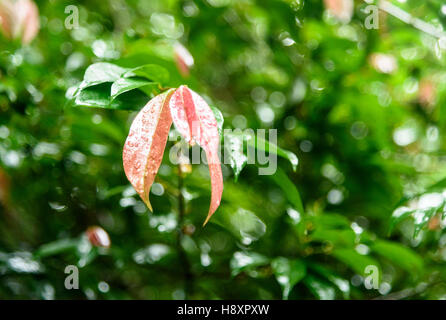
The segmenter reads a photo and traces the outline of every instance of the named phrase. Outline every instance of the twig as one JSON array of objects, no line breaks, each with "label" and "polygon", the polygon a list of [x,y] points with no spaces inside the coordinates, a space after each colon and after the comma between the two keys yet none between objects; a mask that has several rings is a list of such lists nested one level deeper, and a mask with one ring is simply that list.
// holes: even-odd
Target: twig
[{"label": "twig", "polygon": [[[439,39],[445,37],[446,37],[446,32],[445,32],[426,22],[420,19],[414,17],[409,13],[405,11],[397,6],[386,0],[379,0],[378,8],[387,13],[406,23],[411,25],[417,29],[434,37]],[[368,3],[371,1],[363,0]]]},{"label": "twig", "polygon": [[185,300],[189,297],[193,289],[193,276],[188,258],[186,253],[182,245],[182,240],[184,236],[183,229],[184,220],[185,212],[185,203],[182,191],[183,187],[183,175],[181,167],[181,163],[178,167],[178,187],[179,191],[178,196],[178,205],[179,217],[178,222],[177,245],[178,249],[181,261],[182,261],[182,267],[184,272],[185,288]]}]

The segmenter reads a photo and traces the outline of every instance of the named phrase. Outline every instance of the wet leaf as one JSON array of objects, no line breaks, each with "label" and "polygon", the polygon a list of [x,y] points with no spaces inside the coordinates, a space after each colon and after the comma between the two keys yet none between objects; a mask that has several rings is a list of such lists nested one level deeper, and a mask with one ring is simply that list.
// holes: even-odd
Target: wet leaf
[{"label": "wet leaf", "polygon": [[235,209],[223,207],[221,213],[213,219],[213,222],[219,225],[228,230],[241,241],[246,245],[248,245],[257,240],[265,234],[266,230],[266,226],[262,220],[256,215],[252,212],[241,208]]},{"label": "wet leaf", "polygon": [[240,135],[234,135],[229,133],[224,135],[224,142],[225,149],[224,154],[228,161],[230,166],[234,172],[234,178],[236,182],[240,174],[245,165],[247,164],[248,158],[244,153],[243,146],[243,137]]},{"label": "wet leaf", "polygon": [[393,213],[390,219],[389,234],[393,231],[396,225],[403,220],[408,217],[417,210],[406,207],[399,207],[401,208],[397,208]]},{"label": "wet leaf", "polygon": [[0,271],[4,268],[8,271],[12,272],[21,273],[27,273],[34,274],[43,272],[45,270],[44,266],[40,262],[40,261],[36,259],[32,256],[30,252],[15,252],[7,254],[0,252]]},{"label": "wet leaf", "polygon": [[43,245],[35,252],[35,256],[40,258],[45,257],[51,256],[64,252],[70,251],[74,251],[77,247],[79,243],[79,239],[60,239],[62,240],[57,240]]},{"label": "wet leaf", "polygon": [[104,62],[100,62],[90,65],[85,72],[83,81],[80,86],[80,89],[82,89],[99,84],[107,82],[113,82],[119,79],[124,73],[129,70],[121,67],[114,64]]},{"label": "wet leaf", "polygon": [[210,106],[211,109],[214,114],[215,118],[217,122],[218,130],[220,137],[222,137],[223,130],[224,118],[220,110],[217,108],[213,106]]},{"label": "wet leaf", "polygon": [[335,299],[336,295],[336,292],[334,288],[326,282],[314,276],[310,275],[308,275],[304,280],[305,284],[316,297],[321,300],[331,300]]},{"label": "wet leaf", "polygon": [[213,112],[205,100],[196,93],[185,86],[180,86],[174,93],[170,101],[170,108],[173,122],[176,128],[189,144],[193,145],[196,142],[205,150],[210,174],[212,190],[210,207],[204,225],[207,223],[220,204],[223,191],[223,179],[219,155],[220,139],[218,131],[218,125]]},{"label": "wet leaf", "polygon": [[349,299],[350,295],[350,284],[348,280],[344,279],[343,279],[337,275],[332,271],[318,264],[312,264],[307,266],[310,268],[321,276],[325,278],[330,282],[333,284],[343,293],[344,299]]},{"label": "wet leaf", "polygon": [[150,90],[157,87],[158,84],[150,81],[132,78],[120,78],[112,84],[111,89],[111,99],[114,100],[118,96],[126,92],[139,88],[145,92],[150,94]]},{"label": "wet leaf", "polygon": [[288,160],[291,164],[294,171],[297,169],[298,162],[298,158],[293,152],[283,149],[279,147],[275,144],[261,137],[257,137],[251,133],[245,132],[239,132],[234,129],[233,134],[241,136],[246,142],[248,146],[265,152],[270,152],[275,154],[283,158]]},{"label": "wet leaf", "polygon": [[371,249],[378,254],[386,258],[391,261],[396,265],[415,275],[419,274],[423,268],[423,261],[420,256],[410,249],[400,244],[388,241],[382,240],[377,240],[371,245]]},{"label": "wet leaf", "polygon": [[153,264],[162,262],[166,258],[170,255],[173,254],[173,250],[166,244],[157,243],[148,246],[135,252],[133,256],[134,261],[139,264]]},{"label": "wet leaf", "polygon": [[101,84],[85,88],[79,91],[74,101],[75,106],[104,108],[118,110],[139,110],[147,103],[147,95],[141,92],[136,91],[134,92],[124,92],[112,100],[110,96],[111,86],[108,82]]},{"label": "wet leaf", "polygon": [[278,257],[273,260],[272,263],[273,272],[283,291],[283,298],[288,299],[289,294],[294,286],[305,277],[306,273],[306,267],[304,263],[300,260],[291,260],[284,257]]},{"label": "wet leaf", "polygon": [[153,82],[157,82],[161,84],[165,84],[169,79],[169,72],[164,68],[158,65],[151,64],[147,64],[128,70],[123,76],[127,78],[136,76],[145,78],[150,80]]},{"label": "wet leaf", "polygon": [[281,188],[285,195],[288,200],[299,213],[302,214],[304,213],[304,210],[301,198],[298,190],[294,183],[290,180],[283,170],[278,168],[275,174],[270,176],[273,181]]},{"label": "wet leaf", "polygon": [[371,266],[375,266],[380,270],[380,266],[377,261],[369,256],[360,254],[354,249],[335,249],[331,254],[343,263],[348,266],[359,275],[364,276],[365,274],[366,267]]},{"label": "wet leaf", "polygon": [[243,252],[237,251],[239,252],[235,252],[230,262],[231,273],[232,277],[237,275],[244,271],[256,268],[260,266],[266,265],[269,263],[269,259],[262,255],[255,252]]},{"label": "wet leaf", "polygon": [[173,90],[167,92],[157,96],[151,100],[147,104],[138,114],[132,124],[123,151],[123,162],[126,175],[132,185],[151,211],[153,211],[149,199],[149,193],[162,159],[172,121],[169,108],[168,106]]}]

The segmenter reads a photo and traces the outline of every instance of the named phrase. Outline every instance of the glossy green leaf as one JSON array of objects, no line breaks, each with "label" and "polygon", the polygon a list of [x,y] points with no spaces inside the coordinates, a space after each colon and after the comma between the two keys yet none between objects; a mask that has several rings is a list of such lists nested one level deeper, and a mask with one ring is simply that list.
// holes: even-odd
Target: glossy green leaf
[{"label": "glossy green leaf", "polygon": [[364,276],[366,271],[365,271],[368,266],[375,266],[381,269],[379,263],[374,259],[369,256],[360,254],[354,249],[335,249],[332,253],[333,256],[343,263],[348,266],[354,271],[358,274]]},{"label": "glossy green leaf", "polygon": [[304,280],[303,280],[305,284],[309,289],[316,297],[317,299],[324,300],[334,300],[336,296],[336,292],[334,288],[332,286],[316,277],[311,275],[307,275],[309,276],[306,276]]},{"label": "glossy green leaf", "polygon": [[288,200],[299,213],[302,214],[304,213],[304,209],[300,195],[298,190],[294,183],[290,180],[286,174],[282,169],[278,168],[275,174],[270,176],[273,181],[280,187]]},{"label": "glossy green leaf", "polygon": [[234,236],[244,243],[249,244],[254,241],[258,239],[264,235],[266,231],[266,226],[264,222],[257,216],[251,211],[240,208],[233,210],[227,207],[223,207],[220,213],[214,217],[211,221],[217,224],[231,232]]},{"label": "glossy green leaf", "polygon": [[134,76],[142,77],[146,78],[154,82],[157,82],[163,84],[167,83],[169,79],[169,72],[164,68],[158,65],[150,64],[146,64],[148,65],[144,65],[128,70],[124,75],[124,77],[136,77]]},{"label": "glossy green leaf", "polygon": [[234,253],[234,254],[230,262],[231,274],[233,277],[241,273],[241,272],[257,268],[257,267],[269,264],[270,260],[266,257],[262,255],[255,252],[244,252],[238,251]]},{"label": "glossy green leaf", "polygon": [[394,211],[390,219],[389,234],[392,232],[397,224],[413,214],[413,213],[417,210],[406,207],[400,207]]},{"label": "glossy green leaf", "polygon": [[[296,155],[290,151],[283,149],[276,145],[263,138],[254,136],[254,135],[247,133],[242,133],[244,139],[247,143],[247,145],[253,148],[266,152],[272,152],[283,158],[288,159],[291,164],[294,171],[297,169],[298,159]],[[239,132],[235,134],[240,134]]]},{"label": "glossy green leaf", "polygon": [[329,229],[322,227],[317,227],[316,225],[315,229],[309,236],[312,241],[329,242],[333,245],[340,247],[348,247],[352,248],[355,244],[356,234],[350,229]]},{"label": "glossy green leaf", "polygon": [[111,99],[114,100],[118,96],[124,93],[138,88],[143,90],[145,92],[150,94],[150,91],[157,87],[158,84],[150,81],[132,78],[120,78],[113,83],[111,87]]},{"label": "glossy green leaf", "polygon": [[349,280],[345,279],[343,279],[332,271],[326,268],[319,264],[313,264],[315,263],[308,265],[308,268],[310,268],[321,276],[325,278],[330,282],[333,284],[342,292],[344,299],[349,299],[350,297],[350,285]]},{"label": "glossy green leaf", "polygon": [[77,247],[79,244],[80,239],[60,239],[62,240],[57,240],[43,245],[39,247],[40,248],[36,251],[35,256],[41,258],[50,256],[69,251],[74,251]]},{"label": "glossy green leaf", "polygon": [[32,274],[37,274],[41,273],[45,271],[45,267],[39,260],[34,257],[28,252],[18,252],[6,253],[0,252],[0,269],[2,273],[2,278],[5,273]]},{"label": "glossy green leaf", "polygon": [[416,253],[412,250],[400,244],[388,241],[382,240],[376,240],[371,246],[372,251],[373,251],[389,260],[398,266],[415,275],[419,274],[419,273],[423,268],[423,261],[421,257]]},{"label": "glossy green leaf", "polygon": [[416,238],[421,231],[428,223],[430,219],[434,217],[434,215],[438,212],[439,208],[433,207],[432,208],[428,208],[416,210],[413,214],[414,218],[414,224],[415,224],[413,237]]},{"label": "glossy green leaf", "polygon": [[96,85],[107,82],[113,82],[119,79],[122,75],[128,71],[128,69],[118,66],[114,64],[104,62],[101,62],[90,65],[85,72],[83,81],[80,86],[80,89]]},{"label": "glossy green leaf", "polygon": [[217,108],[213,106],[210,106],[211,109],[214,114],[215,118],[217,122],[218,130],[220,137],[222,137],[223,131],[224,118],[220,110]]},{"label": "glossy green leaf", "polygon": [[111,89],[111,85],[107,83],[98,85],[82,89],[77,95],[74,101],[74,106],[94,107],[110,109],[129,110],[139,110],[147,103],[148,99],[147,95],[138,91],[122,93],[112,101],[110,95]]},{"label": "glossy green leaf", "polygon": [[243,145],[243,137],[239,135],[235,135],[230,133],[224,135],[224,145],[225,149],[224,151],[225,163],[229,163],[230,167],[234,170],[234,178],[236,182],[242,170],[247,163],[248,157],[244,154]]},{"label": "glossy green leaf", "polygon": [[306,276],[306,267],[304,263],[300,260],[291,260],[284,257],[278,257],[273,260],[271,265],[273,269],[274,274],[278,282],[282,288],[283,294],[283,298],[287,299],[293,287]]},{"label": "glossy green leaf", "polygon": [[389,233],[394,229],[395,225],[410,216],[414,217],[414,227],[413,238],[417,237],[421,230],[426,227],[430,219],[434,217],[436,213],[440,211],[444,212],[444,207],[443,209],[444,204],[442,203],[440,207],[431,207],[419,209],[412,209],[405,207],[401,207],[395,210],[392,215],[390,222]]}]

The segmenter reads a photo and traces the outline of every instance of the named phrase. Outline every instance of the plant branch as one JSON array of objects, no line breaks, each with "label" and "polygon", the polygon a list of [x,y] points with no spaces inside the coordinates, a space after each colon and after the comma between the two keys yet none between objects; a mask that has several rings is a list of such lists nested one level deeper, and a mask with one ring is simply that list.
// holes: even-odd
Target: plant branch
[{"label": "plant branch", "polygon": [[185,204],[184,197],[182,191],[184,182],[182,169],[180,163],[178,166],[178,190],[179,188],[178,197],[178,209],[179,215],[178,222],[177,245],[180,258],[183,266],[185,285],[185,299],[189,298],[193,288],[193,276],[188,258],[186,253],[182,245],[182,240],[184,236],[183,230],[185,211]]},{"label": "plant branch", "polygon": [[[446,37],[446,32],[442,31],[431,24],[424,21],[420,19],[414,17],[409,13],[405,11],[397,6],[386,0],[380,0],[378,6],[381,10],[385,12],[406,23],[411,25],[417,29],[438,39]],[[363,0],[368,3],[370,1]]]}]

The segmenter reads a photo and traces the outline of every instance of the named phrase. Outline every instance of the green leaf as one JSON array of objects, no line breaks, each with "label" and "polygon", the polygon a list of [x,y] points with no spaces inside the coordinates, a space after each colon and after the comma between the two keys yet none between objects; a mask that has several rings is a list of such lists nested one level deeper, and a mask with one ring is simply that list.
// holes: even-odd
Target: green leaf
[{"label": "green leaf", "polygon": [[210,106],[210,107],[213,112],[217,122],[218,130],[220,137],[222,137],[223,130],[224,118],[220,110],[217,108],[213,106]]},{"label": "green leaf", "polygon": [[273,153],[290,161],[293,167],[293,170],[296,170],[298,162],[297,156],[291,152],[280,148],[276,145],[269,142],[262,138],[256,138],[253,134],[244,132],[239,129],[237,129],[224,133],[225,144],[225,161],[229,160],[229,163],[234,172],[236,182],[241,171],[248,162],[249,159],[244,152],[243,144],[246,141],[247,146],[253,148],[258,148],[263,151]]},{"label": "green leaf", "polygon": [[158,65],[151,64],[147,64],[147,65],[140,66],[129,70],[124,74],[124,77],[133,77],[137,76],[139,77],[143,77],[158,83],[165,84],[168,82],[169,78],[169,72],[164,68]]},{"label": "green leaf", "polygon": [[332,271],[318,264],[311,264],[307,266],[320,275],[325,278],[330,282],[332,283],[343,293],[344,299],[349,299],[350,295],[350,284],[348,280],[344,279],[343,279],[337,275]]},{"label": "green leaf", "polygon": [[229,133],[224,135],[224,144],[225,148],[224,153],[225,159],[225,163],[229,163],[230,167],[234,170],[234,177],[235,181],[237,181],[240,173],[244,167],[247,163],[248,157],[244,154],[243,145],[243,137],[239,135],[234,135]]},{"label": "green leaf", "polygon": [[290,180],[283,170],[278,168],[275,174],[269,177],[281,188],[285,195],[288,200],[299,213],[302,214],[304,213],[304,209],[302,201],[298,190],[294,183]]},{"label": "green leaf", "polygon": [[[150,94],[150,90],[157,87],[158,85],[157,83],[146,80],[137,79],[133,78],[120,78],[113,83],[111,87],[111,99],[114,100],[118,96],[124,93],[132,90],[137,88],[144,89],[143,91]],[[146,89],[150,89],[147,92]]]},{"label": "green leaf", "polygon": [[240,208],[234,210],[226,206],[221,209],[219,214],[214,216],[214,218],[209,221],[219,225],[225,229],[231,232],[234,236],[240,240],[245,244],[249,244],[254,241],[258,239],[265,234],[266,230],[266,225],[253,212]]},{"label": "green leaf", "polygon": [[75,251],[78,245],[79,245],[79,239],[63,239],[45,244],[39,247],[39,249],[35,252],[35,256],[41,258],[55,255],[64,252],[71,251]]},{"label": "green leaf", "polygon": [[107,82],[113,82],[119,79],[122,75],[129,70],[110,63],[100,62],[90,65],[86,70],[82,84],[80,85],[80,89],[81,89]]},{"label": "green leaf", "polygon": [[257,267],[269,264],[269,259],[263,255],[253,252],[243,252],[237,251],[239,252],[235,252],[230,262],[231,273],[232,277],[237,275],[244,271],[255,269]]},{"label": "green leaf", "polygon": [[432,217],[438,212],[439,208],[435,207],[431,207],[431,208],[420,209],[415,211],[413,214],[415,222],[414,221],[415,226],[413,236],[413,238],[416,238],[420,232],[427,224]]},{"label": "green leaf", "polygon": [[390,219],[389,234],[391,234],[397,224],[408,217],[412,215],[413,212],[415,212],[415,209],[413,209],[406,207],[400,207],[395,210],[392,214],[391,218]]},{"label": "green leaf", "polygon": [[107,83],[102,84],[82,89],[77,95],[74,102],[74,106],[96,107],[109,109],[130,110],[139,110],[147,103],[148,99],[147,95],[141,92],[137,91],[128,92],[121,94],[113,100],[110,99],[111,84]]},{"label": "green leaf", "polygon": [[272,268],[275,276],[277,280],[282,288],[283,292],[283,299],[288,299],[289,294],[294,286],[305,277],[306,273],[306,267],[304,263],[300,260],[291,260],[284,257],[277,257],[272,262]]},{"label": "green leaf", "polygon": [[148,246],[144,248],[137,250],[133,255],[134,261],[138,264],[163,264],[170,263],[170,258],[172,258],[174,254],[173,249],[169,246],[165,244],[160,243],[156,243]]},{"label": "green leaf", "polygon": [[311,233],[310,238],[313,241],[318,241],[323,242],[327,241],[332,243],[334,246],[341,247],[348,247],[352,248],[355,244],[355,240],[356,236],[353,230],[349,229],[340,230],[338,229],[329,229],[322,227],[316,227],[313,233]]},{"label": "green leaf", "polygon": [[262,138],[258,138],[258,137],[254,139],[247,139],[247,143],[252,147],[259,149],[266,152],[272,152],[277,154],[277,155],[290,161],[291,165],[292,165],[293,171],[296,171],[298,163],[298,159],[296,155],[290,151],[281,148],[274,144],[269,142]]},{"label": "green leaf", "polygon": [[419,209],[411,209],[407,207],[401,207],[395,210],[392,215],[390,222],[389,233],[393,230],[396,224],[408,217],[413,215],[414,221],[414,227],[413,238],[416,238],[423,228],[428,224],[429,220],[435,216],[435,214],[444,208],[444,202],[438,207],[431,207]]},{"label": "green leaf", "polygon": [[312,275],[307,275],[309,276],[306,276],[304,280],[303,280],[305,284],[316,297],[321,300],[331,300],[335,299],[336,295],[336,292],[334,288],[325,282]]},{"label": "green leaf", "polygon": [[97,86],[81,89],[81,90],[76,97],[75,101],[75,105],[80,106],[97,107],[114,109],[118,109],[118,102],[110,102],[110,85],[106,84],[97,85]]},{"label": "green leaf", "polygon": [[30,274],[36,274],[41,273],[45,271],[45,266],[29,252],[18,252],[6,253],[0,252],[0,268],[2,275],[2,279],[5,272],[23,273]]},{"label": "green leaf", "polygon": [[376,240],[376,242],[371,245],[371,249],[378,254],[386,258],[391,261],[396,265],[407,271],[416,275],[423,269],[423,261],[420,256],[410,249],[400,244],[388,241],[380,240]]},{"label": "green leaf", "polygon": [[242,135],[245,142],[246,141],[248,146],[266,152],[270,152],[290,161],[294,171],[297,169],[298,159],[296,155],[290,151],[283,149],[261,137],[257,137],[253,134],[248,132],[239,132],[238,133],[236,129],[233,133],[234,134]]},{"label": "green leaf", "polygon": [[365,272],[366,267],[371,266],[375,266],[380,269],[378,262],[374,259],[368,256],[359,254],[355,249],[335,249],[332,253],[333,256],[343,263],[348,266],[359,275],[364,276],[366,275]]}]

